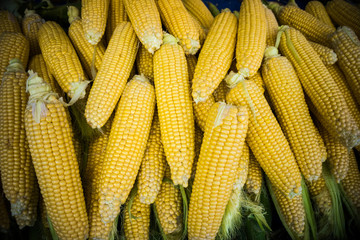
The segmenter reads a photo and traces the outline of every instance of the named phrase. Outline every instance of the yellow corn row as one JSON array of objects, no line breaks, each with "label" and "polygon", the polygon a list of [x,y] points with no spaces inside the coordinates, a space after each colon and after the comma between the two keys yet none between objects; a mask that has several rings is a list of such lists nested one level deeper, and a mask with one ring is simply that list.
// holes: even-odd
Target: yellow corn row
[{"label": "yellow corn row", "polygon": [[300,31],[308,39],[326,46],[329,46],[328,35],[334,32],[334,29],[330,26],[328,24],[324,23],[309,13],[297,7],[291,6],[287,6],[282,8],[277,16],[281,25],[288,25]]},{"label": "yellow corn row", "polygon": [[192,192],[190,200],[188,222],[188,235],[189,239],[214,239],[221,224],[223,216],[237,177],[237,171],[240,165],[240,159],[247,132],[249,117],[246,107],[238,107],[226,104],[222,102],[217,102],[211,108],[207,120],[206,127],[196,171],[195,178],[192,188]]},{"label": "yellow corn row", "polygon": [[62,89],[70,98],[74,98],[74,101],[80,98],[84,98],[86,93],[85,89],[88,83],[85,79],[85,75],[78,57],[75,50],[68,37],[60,25],[52,21],[48,21],[43,24],[38,33],[39,44],[45,61],[51,72]]},{"label": "yellow corn row", "polygon": [[36,218],[36,213],[38,196],[38,192],[35,173],[30,154],[28,143],[25,136],[24,115],[28,97],[26,91],[26,81],[28,76],[23,67],[19,59],[12,59],[9,64],[6,71],[3,76],[0,91],[0,104],[1,108],[0,117],[0,145],[1,173],[3,190],[11,205],[11,214],[15,217],[20,228],[34,225]]},{"label": "yellow corn row", "polygon": [[128,19],[125,8],[124,1],[125,0],[110,0],[109,7],[108,17],[106,27],[106,36],[108,44],[114,31],[116,27],[119,23],[124,21],[128,21]]},{"label": "yellow corn row", "polygon": [[109,232],[114,221],[120,211],[120,206],[125,203],[128,196],[134,184],[141,164],[142,158],[146,148],[146,144],[149,136],[155,105],[155,93],[154,88],[146,78],[135,74],[133,79],[127,83],[123,94],[116,110],[105,155],[103,167],[101,172],[99,208],[102,222],[108,227]]},{"label": "yellow corn row", "polygon": [[150,205],[145,204],[140,201],[139,193],[135,193],[136,195],[128,199],[125,205],[124,212],[124,220],[123,224],[125,236],[126,240],[148,240],[150,235],[149,236],[150,228]]},{"label": "yellow corn row", "polygon": [[317,43],[309,41],[310,44],[320,57],[320,58],[324,64],[325,65],[332,65],[336,63],[338,59],[336,53],[331,49],[327,47]]},{"label": "yellow corn row", "polygon": [[315,204],[319,211],[324,214],[329,213],[330,210],[332,206],[332,201],[330,193],[326,185],[325,180],[322,174],[318,180],[311,183],[310,182],[306,182],[311,198],[315,201]]},{"label": "yellow corn row", "polygon": [[266,45],[269,46],[275,46],[276,38],[278,31],[278,27],[279,27],[278,23],[274,14],[270,9],[265,6],[264,5],[266,21],[267,25],[266,32]]},{"label": "yellow corn row", "polygon": [[336,29],[331,20],[327,12],[325,7],[322,2],[318,1],[309,1],[305,7],[305,11],[312,15],[324,23],[325,23],[332,27],[335,32]]},{"label": "yellow corn row", "polygon": [[[0,217],[1,215],[0,222],[0,232],[5,233],[7,233],[10,229],[10,219],[4,196],[1,185],[1,181],[0,183]],[[0,177],[1,179],[1,175]]]},{"label": "yellow corn row", "polygon": [[260,193],[262,184],[262,171],[260,165],[251,151],[250,153],[249,165],[248,176],[246,182],[246,190],[250,193],[257,195]]},{"label": "yellow corn row", "polygon": [[200,49],[199,31],[189,13],[188,13],[181,0],[158,0],[157,2],[158,6],[161,16],[163,22],[169,32],[173,35],[179,39],[180,43],[184,50],[186,54],[194,55]]},{"label": "yellow corn row", "polygon": [[259,71],[250,79],[255,82],[258,87],[261,91],[263,94],[265,91],[265,83],[260,73],[260,71]]},{"label": "yellow corn row", "polygon": [[[246,104],[249,112],[249,129],[247,137],[247,142],[259,163],[266,174],[272,182],[286,197],[291,198],[301,193],[301,175],[293,153],[290,148],[289,144],[284,135],[279,124],[274,116],[270,107],[264,96],[262,91],[253,80],[243,80],[240,74],[235,74],[231,72],[226,79],[228,85],[232,88],[227,95],[226,99],[227,103],[237,105]],[[275,149],[273,146],[277,146]]]},{"label": "yellow corn row", "polygon": [[175,235],[182,231],[183,225],[182,198],[180,190],[174,186],[172,182],[168,180],[171,178],[170,169],[168,165],[166,165],[164,179],[161,185],[160,191],[155,201],[155,210],[159,219],[162,229],[166,235],[171,234]]},{"label": "yellow corn row", "polygon": [[200,0],[182,0],[183,3],[186,8],[201,24],[205,29],[210,29],[214,20],[214,18],[210,11],[206,6],[204,2]]},{"label": "yellow corn row", "polygon": [[[278,55],[278,50],[274,47],[268,47],[265,51],[265,61],[262,70],[263,79],[265,83],[278,120],[294,154],[298,165],[305,179],[311,182],[316,180],[320,177],[322,170],[322,162],[327,159],[322,159],[322,149],[325,148],[324,143],[319,143],[319,133],[312,120],[310,114],[304,95],[300,81],[293,67],[290,62],[286,57]],[[301,121],[301,126],[297,124]]]},{"label": "yellow corn row", "polygon": [[83,27],[84,31],[84,35],[86,39],[89,43],[93,45],[97,45],[101,40],[105,31],[106,23],[108,16],[108,12],[110,0],[82,0],[81,14]]},{"label": "yellow corn row", "polygon": [[197,20],[195,16],[190,13],[192,12],[188,12],[188,13],[191,17],[191,18],[193,21],[197,30],[199,33],[199,37],[200,45],[202,46],[206,38],[207,34],[207,33],[209,29],[206,29],[206,30],[202,27],[200,22]]},{"label": "yellow corn row", "polygon": [[265,10],[262,4],[261,0],[244,0],[241,5],[240,9],[240,13],[238,25],[238,30],[236,50],[236,66],[239,72],[245,77],[251,77],[256,74],[261,65],[266,44],[266,28],[267,26],[265,14]]},{"label": "yellow corn row", "polygon": [[88,235],[88,221],[83,191],[79,172],[79,168],[72,139],[72,129],[71,124],[68,120],[66,111],[62,104],[57,98],[55,93],[51,92],[51,87],[30,70],[30,76],[27,81],[27,90],[30,94],[29,100],[25,113],[25,123],[26,135],[29,142],[30,150],[37,178],[46,207],[48,215],[57,234],[60,239],[85,239]]},{"label": "yellow corn row", "polygon": [[14,32],[21,33],[21,29],[19,24],[16,18],[13,14],[6,10],[0,10],[0,34],[4,32]]},{"label": "yellow corn row", "polygon": [[160,124],[159,119],[157,114],[155,114],[147,143],[146,149],[142,161],[141,166],[138,177],[138,193],[141,203],[148,204],[153,204],[160,190],[161,185],[165,170],[166,159],[161,141]]},{"label": "yellow corn row", "polygon": [[[355,120],[350,111],[346,103],[345,98],[341,93],[332,77],[318,55],[303,35],[297,30],[293,28],[288,28],[282,36],[280,43],[280,50],[290,61],[294,67],[297,73],[301,83],[306,93],[310,98],[316,109],[317,114],[321,116],[320,121],[328,130],[332,135],[341,140],[341,142],[349,148],[358,145],[360,142],[360,128],[355,124]],[[293,47],[289,48],[289,44],[293,44]],[[298,52],[295,55],[294,51]]]},{"label": "yellow corn row", "polygon": [[344,189],[346,194],[356,208],[360,209],[360,174],[356,158],[354,152],[354,150],[350,150],[349,155],[349,170],[347,176],[343,179],[341,183]]},{"label": "yellow corn row", "polygon": [[225,101],[227,92],[229,91],[229,89],[226,84],[226,81],[222,80],[218,86],[214,91],[213,95],[215,99],[216,102],[223,101]]},{"label": "yellow corn row", "polygon": [[245,143],[241,151],[241,157],[236,172],[236,181],[235,181],[233,186],[232,195],[234,195],[236,199],[238,199],[245,184],[248,178],[249,167],[250,157],[250,150],[247,144],[248,143]]},{"label": "yellow corn row", "polygon": [[338,63],[341,69],[344,73],[347,81],[352,91],[354,96],[360,105],[360,61],[357,60],[360,58],[360,42],[359,40],[351,29],[345,26],[339,27],[337,31],[330,37],[331,44],[337,55],[338,59]]},{"label": "yellow corn row", "polygon": [[194,55],[187,55],[186,57],[188,69],[189,81],[191,85],[193,78],[197,62],[197,57]]},{"label": "yellow corn row", "polygon": [[[217,15],[211,28],[208,34],[199,56],[196,66],[193,80],[192,81],[192,97],[196,103],[205,101],[214,91],[225,77],[231,65],[233,58],[236,40],[237,26],[237,19],[233,13],[229,10],[225,10],[218,15]],[[223,46],[221,50],[215,50],[219,45]]]},{"label": "yellow corn row", "polygon": [[343,0],[331,0],[333,1],[328,1],[326,5],[326,9],[331,18],[337,25],[350,27],[356,34],[359,38],[360,36],[360,9],[353,5]]},{"label": "yellow corn row", "polygon": [[148,52],[144,46],[142,44],[138,51],[136,60],[136,64],[137,70],[140,75],[142,74],[151,81],[153,82],[154,77],[153,64],[153,55],[149,52]]},{"label": "yellow corn row", "polygon": [[100,128],[107,122],[121,96],[134,64],[137,52],[138,40],[130,22],[121,22],[115,30],[106,50],[99,72],[97,74],[90,92],[85,111],[85,116],[88,123],[92,128]]},{"label": "yellow corn row", "polygon": [[[79,18],[78,14],[73,14],[74,12],[78,13],[78,11],[72,10],[73,6],[69,6],[68,9],[68,13],[70,26],[68,30],[68,34],[71,41],[88,76],[93,76],[100,69],[103,57],[104,57],[105,48],[102,42],[99,42],[96,47],[96,51],[95,56],[94,63],[92,64],[94,55],[94,46],[92,45],[85,39],[83,25],[83,21]],[[92,71],[92,65],[93,65],[93,69]],[[93,73],[94,70],[96,71]]]},{"label": "yellow corn row", "polygon": [[163,37],[162,26],[159,12],[156,5],[155,0],[144,0],[140,1],[136,0],[124,0],[125,9],[135,31],[140,41],[151,54],[154,54],[155,51],[159,49],[162,42]]},{"label": "yellow corn row", "polygon": [[0,76],[2,77],[11,59],[16,58],[20,59],[23,66],[26,68],[28,62],[29,54],[29,41],[19,32],[5,32],[1,34],[0,35]]},{"label": "yellow corn row", "polygon": [[28,39],[30,46],[30,56],[31,56],[42,53],[39,46],[37,34],[40,28],[45,21],[45,20],[41,18],[41,16],[37,14],[34,10],[30,10],[26,9],[25,11],[25,15],[22,21],[22,31],[27,39]]},{"label": "yellow corn row", "polygon": [[177,43],[177,39],[169,34],[164,34],[164,42],[160,49],[154,55],[154,79],[158,112],[160,123],[161,133],[161,137],[167,161],[170,166],[172,176],[171,177],[175,185],[180,185],[187,187],[194,158],[194,121],[187,67],[187,61],[183,49]]},{"label": "yellow corn row", "polygon": [[214,96],[212,95],[210,95],[205,101],[196,103],[194,101],[193,104],[193,110],[195,119],[197,123],[203,132],[205,130],[205,126],[207,117],[208,116],[208,112],[213,104],[216,102]]}]

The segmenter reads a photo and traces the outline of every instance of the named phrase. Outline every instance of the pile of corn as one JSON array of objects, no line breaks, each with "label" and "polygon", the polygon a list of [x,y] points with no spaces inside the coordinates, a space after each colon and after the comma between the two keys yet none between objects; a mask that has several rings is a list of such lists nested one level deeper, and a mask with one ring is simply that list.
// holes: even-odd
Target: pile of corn
[{"label": "pile of corn", "polygon": [[[149,239],[156,229],[160,239],[232,239],[243,224],[248,213],[252,213],[263,231],[268,227],[261,199],[262,193],[269,191],[282,222],[292,238],[317,239],[341,238],[347,235],[342,205],[344,201],[356,224],[360,208],[360,174],[354,149],[360,149],[360,9],[342,0],[331,0],[325,5],[311,0],[303,11],[291,0],[285,7],[273,2],[263,5],[261,0],[244,0],[239,11],[233,13],[228,9],[218,11],[212,4],[209,10],[201,0],[82,0],[81,10],[68,6],[69,29],[64,29],[55,21],[46,21],[33,10],[26,10],[20,23],[9,11],[0,11],[0,167],[1,172],[0,229],[9,232],[11,221],[15,220],[19,228],[33,226],[38,219],[60,239],[114,239],[117,234],[129,239]],[[156,227],[150,222],[156,218]]]}]

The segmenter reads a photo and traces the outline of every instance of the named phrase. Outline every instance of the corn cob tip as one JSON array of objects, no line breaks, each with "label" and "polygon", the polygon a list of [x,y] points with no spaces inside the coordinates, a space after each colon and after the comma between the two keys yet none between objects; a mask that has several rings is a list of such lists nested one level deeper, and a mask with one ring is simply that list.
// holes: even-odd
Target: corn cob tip
[{"label": "corn cob tip", "polygon": [[268,8],[272,10],[273,11],[275,15],[279,15],[278,14],[283,7],[278,3],[276,2],[270,2],[268,6]]},{"label": "corn cob tip", "polygon": [[132,80],[136,80],[141,81],[141,82],[150,84],[150,82],[148,78],[143,74],[139,74],[141,75],[134,75],[134,78],[133,76]]},{"label": "corn cob tip", "polygon": [[268,59],[275,57],[279,57],[280,55],[277,48],[273,46],[268,46],[265,50],[264,54],[265,60]]},{"label": "corn cob tip", "polygon": [[68,6],[67,14],[68,16],[68,21],[70,25],[73,21],[74,21],[81,18],[79,16],[80,14],[79,9],[77,7],[73,6]]},{"label": "corn cob tip", "polygon": [[226,76],[225,80],[229,88],[233,88],[236,87],[237,84],[245,80],[246,77],[249,77],[249,69],[247,68],[243,68],[239,70],[238,73],[236,73],[232,71]]},{"label": "corn cob tip", "polygon": [[22,64],[20,60],[21,59],[15,58],[14,58],[9,61],[9,64],[6,69],[7,72],[25,72],[24,66]]},{"label": "corn cob tip", "polygon": [[240,14],[239,11],[233,11],[233,13],[236,17],[238,20],[240,15],[238,14]]},{"label": "corn cob tip", "polygon": [[185,51],[186,53],[191,55],[195,55],[200,48],[200,46],[201,46],[199,41],[191,39],[186,39],[185,42],[182,42],[183,46],[185,46]]},{"label": "corn cob tip", "polygon": [[100,42],[102,35],[103,34],[96,29],[90,29],[85,32],[85,37],[88,42],[92,45],[96,45]]},{"label": "corn cob tip", "polygon": [[222,124],[222,120],[225,118],[228,113],[228,112],[232,106],[227,104],[224,102],[219,102],[218,112],[214,123],[213,128],[215,128],[221,125]]},{"label": "corn cob tip", "polygon": [[143,39],[143,43],[146,49],[152,54],[154,54],[155,51],[159,49],[162,43],[163,43],[162,36],[157,36],[160,34],[156,34],[152,33],[151,34],[144,37]]},{"label": "corn cob tip", "polygon": [[70,83],[70,89],[71,89],[68,93],[68,94],[71,98],[70,102],[66,104],[63,105],[67,106],[70,106],[74,104],[78,99],[81,99],[85,97],[86,93],[86,89],[88,85],[91,81],[78,79],[80,80],[79,81]]},{"label": "corn cob tip", "polygon": [[348,35],[350,39],[351,39],[353,43],[359,46],[360,46],[360,42],[354,31],[349,27],[347,26],[339,26],[335,32],[330,35],[330,40],[335,33],[336,35],[336,32],[340,32],[341,31]]},{"label": "corn cob tip", "polygon": [[163,35],[163,44],[171,44],[173,45],[178,43],[179,41],[179,39],[172,35],[168,33],[164,32]]},{"label": "corn cob tip", "polygon": [[30,10],[26,8],[24,12],[24,18],[28,17],[32,15],[36,14],[35,10]]}]

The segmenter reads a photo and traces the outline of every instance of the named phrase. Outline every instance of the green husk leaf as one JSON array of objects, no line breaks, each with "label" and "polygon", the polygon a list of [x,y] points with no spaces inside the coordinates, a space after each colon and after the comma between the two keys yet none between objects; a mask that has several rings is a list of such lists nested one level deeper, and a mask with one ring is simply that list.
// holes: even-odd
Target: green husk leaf
[{"label": "green husk leaf", "polygon": [[50,217],[47,215],[48,225],[49,223],[49,229],[53,240],[59,240],[59,239],[55,230],[52,224]]},{"label": "green husk leaf", "polygon": [[[303,239],[312,239],[316,240],[318,235],[317,234],[317,229],[314,211],[313,210],[310,198],[310,195],[307,187],[304,180],[302,178],[301,187],[302,185],[302,190],[303,202],[305,211],[306,219],[305,224],[306,222],[305,229],[305,238]],[[312,236],[312,238],[310,238],[310,233]]]},{"label": "green husk leaf", "polygon": [[348,214],[349,214],[346,219],[348,223],[348,230],[351,231],[352,229],[356,229],[358,232],[360,228],[360,216],[356,207],[351,201],[347,195],[342,185],[340,184],[338,184],[339,189],[341,194],[342,201]]},{"label": "green husk leaf", "polygon": [[187,196],[185,190],[183,186],[179,185],[180,190],[183,202],[183,233],[181,237],[181,239],[185,239],[187,235],[187,229],[188,207],[188,203]]},{"label": "green husk leaf", "polygon": [[119,238],[119,237],[117,229],[119,217],[120,213],[115,219],[113,223],[113,225],[111,231],[109,235],[109,240],[118,240]]},{"label": "green husk leaf", "polygon": [[207,2],[208,8],[213,16],[215,17],[216,16],[219,14],[220,14],[220,12],[218,8],[212,3],[211,2]]},{"label": "green husk leaf", "polygon": [[167,237],[163,230],[162,226],[161,225],[160,220],[158,216],[156,208],[156,204],[154,203],[152,206],[156,222],[159,229],[161,235],[164,240],[167,240]]}]

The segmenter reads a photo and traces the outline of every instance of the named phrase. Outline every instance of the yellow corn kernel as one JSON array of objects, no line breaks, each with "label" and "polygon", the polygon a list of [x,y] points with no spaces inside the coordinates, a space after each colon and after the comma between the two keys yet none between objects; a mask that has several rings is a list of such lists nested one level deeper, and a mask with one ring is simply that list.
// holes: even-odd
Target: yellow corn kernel
[{"label": "yellow corn kernel", "polygon": [[48,21],[43,24],[38,33],[38,38],[40,47],[45,61],[51,72],[62,89],[70,98],[74,98],[73,102],[79,98],[84,98],[86,93],[85,89],[88,83],[85,79],[85,75],[78,57],[75,50],[68,37],[60,25],[52,21]]},{"label": "yellow corn kernel", "polygon": [[[196,103],[205,101],[214,91],[225,77],[231,65],[233,58],[235,48],[237,25],[237,17],[228,9],[217,15],[211,28],[208,34],[199,56],[196,66],[193,80],[192,81],[192,97]],[[221,50],[214,50],[220,45],[222,46]]]},{"label": "yellow corn kernel", "polygon": [[265,61],[263,65],[262,72],[263,79],[266,85],[266,88],[269,95],[280,125],[289,143],[301,172],[306,180],[311,181],[315,181],[320,177],[322,170],[322,162],[327,159],[322,159],[322,150],[324,143],[319,143],[319,134],[311,118],[300,81],[293,67],[287,58],[278,54],[278,50],[274,47],[268,47],[265,51]]},{"label": "yellow corn kernel", "polygon": [[116,27],[119,23],[124,21],[128,21],[128,19],[125,8],[124,1],[125,0],[110,0],[109,7],[108,17],[106,27],[106,34],[107,42],[109,42],[114,31]]},{"label": "yellow corn kernel", "polygon": [[262,185],[262,171],[260,165],[251,151],[250,153],[249,166],[248,175],[246,183],[246,190],[250,193],[257,195],[260,193]]},{"label": "yellow corn kernel", "polygon": [[[315,107],[317,114],[321,116],[320,121],[328,130],[332,135],[341,140],[343,144],[350,148],[360,143],[360,128],[355,124],[355,120],[350,111],[346,103],[345,98],[341,93],[332,77],[318,55],[301,32],[293,28],[287,28],[281,38],[280,45],[280,50],[290,61],[294,67],[297,73],[301,83],[306,93]],[[294,46],[290,48],[291,44]]]},{"label": "yellow corn kernel", "polygon": [[256,74],[261,65],[262,60],[266,45],[266,30],[267,25],[266,20],[264,6],[263,8],[261,0],[244,0],[241,5],[240,10],[240,14],[238,24],[238,31],[236,47],[236,66],[239,72],[243,73],[244,77],[251,77]]},{"label": "yellow corn kernel", "polygon": [[266,45],[269,46],[275,46],[276,38],[278,31],[278,27],[279,27],[278,23],[274,14],[270,9],[265,6],[264,5],[266,21],[267,25],[266,32]]},{"label": "yellow corn kernel", "polygon": [[169,32],[180,40],[180,44],[183,48],[186,54],[194,55],[200,49],[199,31],[196,26],[192,18],[184,6],[181,0],[158,0],[157,2],[161,16],[163,22]]},{"label": "yellow corn kernel", "polygon": [[[1,183],[0,184],[0,217],[1,215],[0,222],[0,232],[5,233],[7,233],[10,229],[10,219],[8,211],[6,204],[4,195],[2,190]],[[0,177],[1,179],[1,175]]]},{"label": "yellow corn kernel", "polygon": [[174,186],[172,182],[168,180],[171,178],[170,169],[168,165],[166,165],[164,179],[161,185],[160,191],[155,201],[155,210],[159,219],[162,229],[166,235],[170,234],[175,235],[182,231],[183,226],[182,198],[180,190]]},{"label": "yellow corn kernel", "polygon": [[189,205],[188,228],[188,235],[189,239],[215,239],[216,235],[221,224],[223,215],[238,176],[237,175],[238,169],[240,165],[241,154],[245,143],[245,137],[248,129],[249,117],[246,107],[238,107],[226,104],[222,102],[218,102],[211,107],[207,121],[194,181]]},{"label": "yellow corn kernel", "polygon": [[224,81],[221,81],[217,88],[215,90],[213,94],[214,97],[216,102],[223,101],[225,101],[226,97],[227,92],[228,94],[229,89],[226,84],[226,81],[222,80]]},{"label": "yellow corn kernel", "polygon": [[160,190],[162,180],[164,176],[166,160],[164,150],[161,141],[160,124],[159,119],[157,114],[155,114],[147,143],[146,149],[142,160],[141,167],[139,172],[138,181],[138,193],[141,203],[148,204],[153,204]]},{"label": "yellow corn kernel", "polygon": [[134,64],[137,52],[138,40],[130,22],[120,22],[114,32],[112,38],[107,48],[99,71],[97,74],[90,92],[85,111],[85,116],[88,123],[92,128],[100,128],[105,124],[114,110],[121,96]]},{"label": "yellow corn kernel", "polygon": [[[251,80],[255,82],[258,87],[261,91],[263,94],[265,91],[265,83],[262,76],[261,75],[259,70],[251,79]],[[267,97],[266,95],[265,97]]]},{"label": "yellow corn kernel", "polygon": [[191,170],[194,158],[194,121],[191,96],[188,75],[186,58],[183,49],[177,43],[177,39],[169,34],[164,34],[164,42],[160,49],[154,55],[154,79],[158,112],[160,123],[161,133],[161,137],[166,157],[171,170],[171,177],[175,185],[179,184],[185,187],[188,185],[188,180],[191,174]]},{"label": "yellow corn kernel", "polygon": [[327,12],[335,23],[340,26],[348,26],[354,31],[359,38],[360,36],[360,9],[353,5],[343,0],[333,0],[327,2],[326,7]]},{"label": "yellow corn kernel", "polygon": [[38,191],[35,173],[30,154],[28,143],[25,136],[24,115],[28,97],[26,91],[26,80],[28,76],[25,71],[19,59],[11,59],[6,71],[3,76],[0,91],[0,104],[1,108],[0,117],[0,142],[1,176],[1,180],[4,192],[11,205],[11,214],[15,217],[20,228],[34,225],[36,218],[36,213],[38,197]]},{"label": "yellow corn kernel", "polygon": [[144,46],[142,44],[138,51],[136,60],[136,64],[137,70],[140,75],[142,74],[151,81],[153,82],[154,77],[153,68],[153,55],[149,52],[148,52]]},{"label": "yellow corn kernel", "polygon": [[306,182],[311,198],[315,201],[315,205],[319,210],[322,214],[328,214],[331,209],[332,205],[332,201],[330,193],[326,185],[325,180],[322,173],[319,179],[310,183],[311,182]]},{"label": "yellow corn kernel", "polygon": [[188,71],[189,78],[189,82],[192,83],[193,78],[197,62],[197,57],[194,55],[187,55],[186,57],[187,61]]},{"label": "yellow corn kernel", "polygon": [[28,40],[30,45],[30,56],[31,56],[42,53],[39,46],[37,34],[40,28],[45,21],[45,20],[41,18],[41,16],[37,14],[34,10],[30,10],[26,9],[25,11],[25,15],[22,21],[22,30],[25,36]]},{"label": "yellow corn kernel", "polygon": [[140,201],[140,197],[138,193],[134,193],[137,195],[130,197],[127,201],[125,205],[124,212],[124,220],[123,224],[125,237],[128,240],[148,240],[150,235],[149,236],[150,228],[150,205],[145,204]]},{"label": "yellow corn kernel", "polygon": [[182,0],[183,3],[186,8],[201,24],[204,28],[209,29],[210,29],[214,20],[214,17],[206,6],[203,1],[199,0]]},{"label": "yellow corn kernel", "polygon": [[290,148],[290,146],[283,133],[280,126],[273,113],[261,90],[253,80],[243,80],[241,74],[235,74],[232,72],[227,76],[226,80],[231,89],[226,97],[227,103],[237,105],[246,104],[249,112],[249,129],[247,137],[247,142],[259,163],[266,174],[272,182],[286,197],[291,198],[301,193],[301,175],[293,153]]},{"label": "yellow corn kernel", "polygon": [[110,0],[82,0],[81,3],[82,4],[81,11],[82,22],[84,30],[84,35],[87,41],[92,45],[96,45],[100,42],[105,30]]},{"label": "yellow corn kernel", "polygon": [[310,44],[320,57],[320,58],[324,64],[325,65],[333,65],[333,64],[338,61],[336,53],[331,49],[327,47],[317,43],[309,41]]},{"label": "yellow corn kernel", "polygon": [[354,206],[358,209],[360,209],[360,174],[359,170],[358,165],[354,151],[355,150],[350,150],[348,155],[349,159],[349,170],[346,177],[343,179],[341,183],[343,187],[346,194]]},{"label": "yellow corn kernel", "polygon": [[149,135],[155,106],[155,93],[154,88],[146,78],[136,74],[133,79],[128,82],[126,86],[115,113],[106,150],[103,167],[101,171],[99,209],[101,217],[101,221],[108,227],[108,233],[109,233],[115,219],[118,215],[120,211],[120,206],[125,203],[134,184],[139,170]]},{"label": "yellow corn kernel", "polygon": [[199,33],[199,37],[200,45],[204,45],[203,44],[205,40],[207,35],[208,29],[204,29],[201,25],[201,23],[197,20],[195,16],[190,13],[192,12],[188,12],[188,13],[191,17],[191,18],[193,21],[197,30]]},{"label": "yellow corn kernel", "polygon": [[324,23],[325,23],[332,27],[335,32],[336,29],[331,20],[327,12],[325,7],[322,2],[318,1],[310,1],[306,4],[305,9],[305,11],[309,13]]},{"label": "yellow corn kernel", "polygon": [[32,159],[41,191],[46,207],[48,215],[57,234],[60,239],[85,239],[88,235],[88,221],[80,174],[72,138],[72,128],[63,105],[57,98],[55,93],[51,92],[51,87],[30,70],[30,76],[27,81],[27,90],[30,94],[29,100],[25,112],[25,122],[26,136],[28,140]]},{"label": "yellow corn kernel", "polygon": [[328,35],[334,32],[334,29],[330,26],[328,24],[324,23],[309,13],[297,7],[291,6],[287,6],[282,8],[277,16],[281,25],[288,25],[300,31],[308,39],[326,46],[329,46]]},{"label": "yellow corn kernel", "polygon": [[29,41],[19,32],[5,32],[1,34],[0,35],[0,74],[1,78],[5,72],[10,60],[14,58],[20,59],[23,66],[26,67],[28,62],[29,54]]},{"label": "yellow corn kernel", "polygon": [[337,55],[338,59],[338,63],[341,69],[344,73],[349,86],[359,105],[360,103],[360,61],[357,60],[360,58],[360,42],[359,40],[351,29],[345,26],[338,28],[336,32],[330,37],[331,44]]},{"label": "yellow corn kernel", "polygon": [[245,143],[241,151],[241,155],[240,159],[239,164],[236,171],[236,181],[235,181],[233,186],[232,195],[235,195],[235,198],[238,199],[245,184],[248,178],[249,167],[250,155],[250,150],[247,144],[248,143]]},{"label": "yellow corn kernel", "polygon": [[0,34],[4,32],[14,32],[21,33],[21,29],[17,19],[16,18],[13,14],[6,10],[0,10]]},{"label": "yellow corn kernel", "polygon": [[195,125],[195,153],[194,162],[192,167],[192,171],[191,178],[193,182],[195,176],[196,170],[196,168],[198,160],[200,154],[201,146],[204,134],[200,127],[196,124]]},{"label": "yellow corn kernel", "polygon": [[155,51],[159,49],[162,43],[163,35],[161,21],[159,12],[156,5],[155,0],[144,0],[140,1],[136,0],[124,0],[124,3],[127,14],[138,37],[141,42],[150,53],[154,54]]}]

